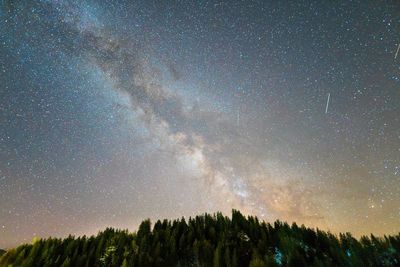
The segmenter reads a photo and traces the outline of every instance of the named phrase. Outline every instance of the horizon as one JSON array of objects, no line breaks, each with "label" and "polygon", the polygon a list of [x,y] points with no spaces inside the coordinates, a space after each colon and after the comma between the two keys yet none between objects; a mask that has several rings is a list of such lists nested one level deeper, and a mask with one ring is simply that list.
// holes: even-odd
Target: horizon
[{"label": "horizon", "polygon": [[[146,220],[150,220],[151,224],[151,228],[153,231],[154,225],[157,221],[161,221],[168,220],[169,222],[178,221],[184,218],[187,223],[189,219],[193,219],[198,216],[210,215],[214,217],[221,212],[216,212],[214,213],[202,213],[197,215],[191,216],[182,216],[180,217],[167,219],[163,218],[157,218],[153,219],[149,218],[144,218],[139,224],[129,228],[123,228],[106,226],[99,229],[94,230],[90,231],[83,231],[82,233],[70,234],[66,234],[62,236],[34,236],[29,240],[25,241],[22,243],[15,244],[8,247],[0,247],[2,249],[7,251],[9,250],[25,244],[32,244],[37,239],[43,240],[52,239],[64,239],[70,236],[77,238],[86,236],[87,237],[94,237],[105,231],[107,229],[112,229],[120,231],[126,231],[131,234],[133,233],[137,233],[140,223]],[[374,233],[370,233],[362,234],[358,236],[353,235],[351,232],[333,232],[328,229],[323,229],[316,227],[310,227],[306,225],[302,224],[298,224],[295,222],[282,221],[278,219],[274,221],[265,221],[260,219],[256,216],[252,215],[247,215],[243,214],[247,220],[250,217],[256,217],[260,223],[265,223],[274,226],[275,222],[280,222],[284,224],[287,223],[291,228],[294,223],[299,227],[304,227],[311,230],[315,231],[319,230],[333,235],[337,238],[342,234],[350,234],[359,241],[362,237],[366,237],[370,238],[372,235],[378,238],[382,238],[386,236],[395,236],[400,234],[400,232],[387,235],[388,234],[380,235],[374,235]],[[220,213],[225,217],[232,219],[232,213],[228,215]]]},{"label": "horizon", "polygon": [[380,236],[400,233],[400,2],[363,1],[328,3],[316,1],[198,1],[165,3],[158,1],[75,1],[41,0],[23,4],[4,0],[0,5],[0,248],[22,243],[35,237],[74,235],[106,227],[129,228],[147,218],[173,218],[220,211],[228,215],[233,208],[270,222],[281,220],[337,233],[349,232],[358,237],[364,234]]}]

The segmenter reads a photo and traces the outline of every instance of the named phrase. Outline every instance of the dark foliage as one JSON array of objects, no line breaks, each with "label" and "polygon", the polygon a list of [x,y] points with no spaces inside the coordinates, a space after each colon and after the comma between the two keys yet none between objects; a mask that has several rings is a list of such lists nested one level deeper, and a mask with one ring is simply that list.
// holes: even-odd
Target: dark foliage
[{"label": "dark foliage", "polygon": [[231,219],[219,213],[212,215],[207,214],[193,218],[170,221],[169,220],[157,221],[152,228],[149,220],[143,221],[136,234],[109,228],[95,236],[89,237],[84,236],[76,238],[72,236],[62,239],[51,238],[44,240],[36,240],[31,244],[22,245],[5,253],[0,259],[0,266],[60,266],[64,267],[71,266],[124,266],[207,266],[224,267],[249,266],[253,267],[272,266],[400,266],[400,235],[379,238],[372,235],[357,240],[347,233],[338,236],[322,231],[276,221],[273,225],[260,221],[255,217],[245,217],[239,212],[234,210]]},{"label": "dark foliage", "polygon": [[6,251],[1,249],[0,250],[0,257],[4,254],[5,254]]}]

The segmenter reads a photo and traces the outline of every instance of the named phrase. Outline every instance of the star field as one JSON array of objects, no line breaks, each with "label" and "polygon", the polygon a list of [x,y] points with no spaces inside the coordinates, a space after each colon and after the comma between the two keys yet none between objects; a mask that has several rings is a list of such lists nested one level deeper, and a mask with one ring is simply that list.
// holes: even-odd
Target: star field
[{"label": "star field", "polygon": [[36,237],[93,234],[108,226],[133,229],[144,219],[173,218],[217,211],[228,213],[234,208],[269,221],[279,219],[338,232],[350,232],[357,236],[372,233],[379,235],[397,233],[400,228],[400,56],[395,56],[400,43],[400,4],[395,1],[341,1],[335,2],[301,1],[84,1],[43,0],[27,2],[3,1],[0,5],[0,247],[8,248]]}]

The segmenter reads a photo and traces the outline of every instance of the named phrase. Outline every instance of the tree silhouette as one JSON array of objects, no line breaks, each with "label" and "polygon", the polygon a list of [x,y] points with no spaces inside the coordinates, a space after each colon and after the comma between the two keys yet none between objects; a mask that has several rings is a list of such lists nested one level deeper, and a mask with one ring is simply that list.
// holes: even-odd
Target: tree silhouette
[{"label": "tree silhouette", "polygon": [[272,224],[261,222],[255,217],[245,217],[238,210],[233,210],[231,219],[219,213],[213,215],[207,214],[187,219],[157,221],[152,228],[150,220],[146,220],[141,223],[136,233],[108,228],[94,236],[88,237],[79,237],[69,236],[65,239],[49,238],[45,240],[35,238],[31,244],[25,244],[4,253],[0,258],[0,266],[23,266],[30,267],[75,266],[79,267],[104,266],[138,266],[142,267],[151,266],[212,266],[229,267],[250,266],[254,267],[273,266],[400,266],[400,234],[392,236],[377,237],[372,235],[368,237],[364,235],[359,241],[347,233],[336,236],[328,232],[278,221]]}]

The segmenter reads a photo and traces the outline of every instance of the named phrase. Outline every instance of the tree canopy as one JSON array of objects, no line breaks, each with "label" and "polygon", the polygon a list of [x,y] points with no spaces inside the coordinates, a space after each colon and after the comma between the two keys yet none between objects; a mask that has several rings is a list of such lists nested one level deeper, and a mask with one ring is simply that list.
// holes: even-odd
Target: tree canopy
[{"label": "tree canopy", "polygon": [[156,221],[153,227],[149,219],[142,222],[136,233],[130,233],[126,230],[119,230],[108,228],[94,236],[88,237],[84,236],[80,237],[69,236],[63,239],[57,238],[40,239],[30,244],[25,244],[10,250],[0,257],[0,266],[64,266],[84,267],[95,266],[138,266],[142,267],[153,266],[215,266],[228,267],[249,266],[253,267],[274,266],[400,266],[400,235],[379,237],[373,235],[369,237],[365,236],[358,240],[348,233],[337,235],[319,230],[278,221],[272,224],[260,221],[255,217],[251,216],[245,217],[239,211],[233,210],[231,219],[219,213],[213,215],[207,214],[186,219]]}]

